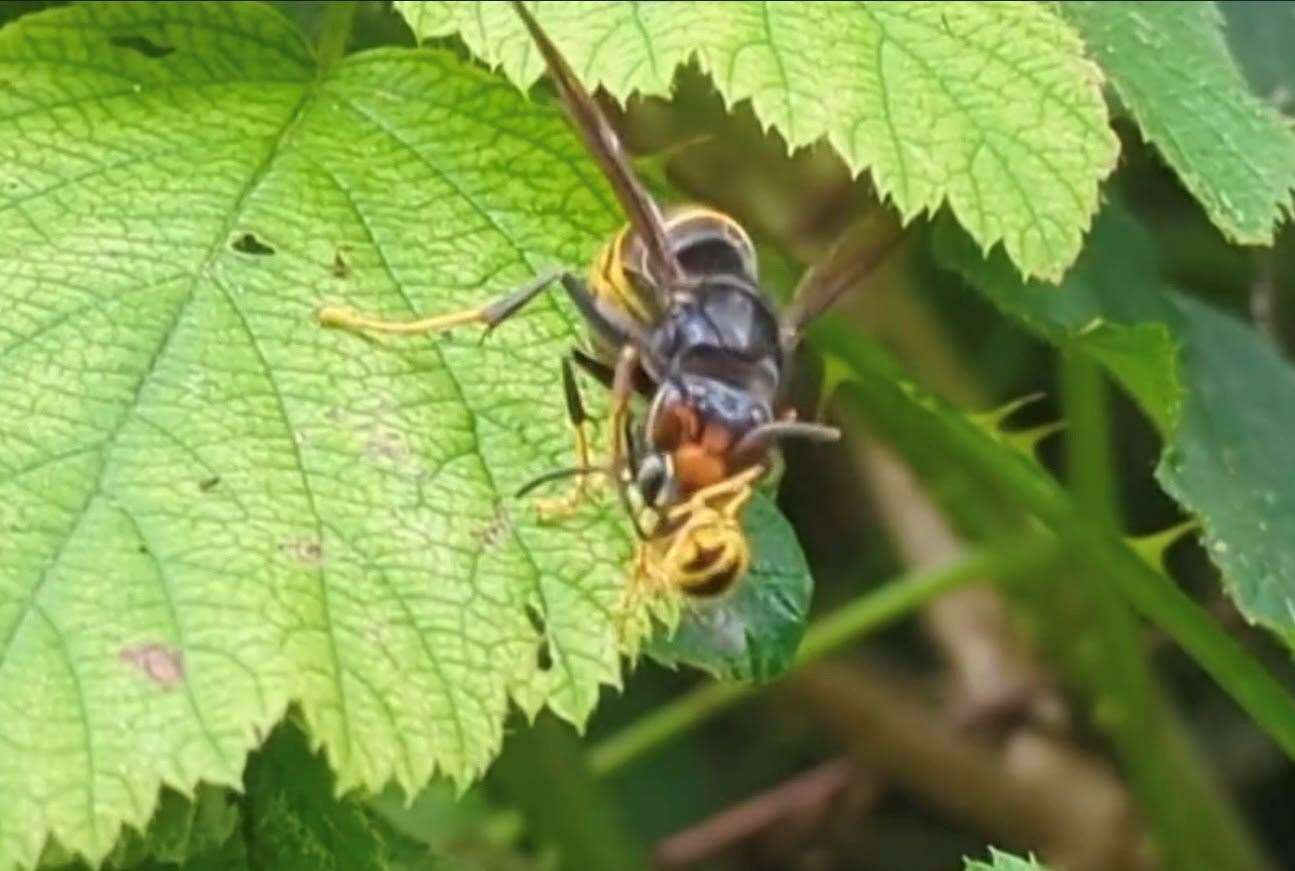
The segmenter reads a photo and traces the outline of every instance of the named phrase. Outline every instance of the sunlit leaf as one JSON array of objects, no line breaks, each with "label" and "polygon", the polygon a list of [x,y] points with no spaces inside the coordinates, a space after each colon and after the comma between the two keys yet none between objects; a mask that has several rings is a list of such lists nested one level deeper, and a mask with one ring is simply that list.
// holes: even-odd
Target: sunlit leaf
[{"label": "sunlit leaf", "polygon": [[413,792],[439,770],[462,784],[479,775],[498,750],[510,704],[583,722],[633,646],[619,613],[632,543],[620,508],[610,497],[561,523],[545,524],[511,494],[534,474],[572,462],[557,364],[583,327],[565,298],[544,298],[482,342],[474,329],[432,338],[368,338],[319,328],[314,315],[322,303],[346,304],[400,318],[476,304],[554,265],[584,264],[619,222],[609,193],[554,105],[527,102],[513,86],[442,51],[387,49],[357,54],[323,74],[296,30],[277,12],[255,4],[91,4],[29,15],[0,30],[0,347],[0,523],[5,546],[0,585],[0,866],[34,862],[47,836],[95,860],[112,848],[124,821],[142,828],[161,786],[239,785],[246,753],[295,701],[344,788],[379,788],[392,779]]},{"label": "sunlit leaf", "polygon": [[990,858],[988,862],[982,860],[964,859],[964,871],[1047,871],[1046,867],[1040,863],[1031,855],[1027,858],[1022,858],[990,847]]},{"label": "sunlit leaf", "polygon": [[1216,5],[1206,2],[1068,2],[1061,6],[1068,20],[1074,23],[1143,131],[1206,210],[1213,222],[1232,240],[1246,244],[1272,243],[1275,227],[1295,209],[1295,134],[1287,120],[1253,94],[1228,51]]},{"label": "sunlit leaf", "polygon": [[1059,294],[1055,288],[1023,284],[1003,257],[984,260],[957,228],[942,227],[938,247],[942,257],[1012,317],[1061,347],[1090,353],[1122,382],[1163,433],[1166,445],[1156,474],[1167,491],[1201,519],[1206,547],[1224,575],[1225,586],[1242,613],[1295,645],[1295,476],[1295,440],[1295,369],[1253,329],[1168,287],[1159,273],[1148,234],[1124,211],[1112,206],[1098,219],[1090,246]]},{"label": "sunlit leaf", "polygon": [[[854,172],[869,170],[878,188],[908,218],[948,202],[960,221],[985,248],[1000,241],[1024,273],[1057,280],[1077,255],[1097,202],[1098,184],[1114,166],[1119,143],[1109,128],[1097,70],[1085,59],[1079,37],[1043,3],[869,3],[803,2],[653,3],[599,2],[538,5],[536,16],[587,83],[600,84],[622,101],[635,91],[651,95],[669,94],[676,67],[694,55],[730,104],[748,98],[757,116],[795,148],[826,137]],[[525,87],[539,77],[541,63],[507,4],[483,2],[396,2],[417,35],[423,39],[458,33],[475,53]]]}]

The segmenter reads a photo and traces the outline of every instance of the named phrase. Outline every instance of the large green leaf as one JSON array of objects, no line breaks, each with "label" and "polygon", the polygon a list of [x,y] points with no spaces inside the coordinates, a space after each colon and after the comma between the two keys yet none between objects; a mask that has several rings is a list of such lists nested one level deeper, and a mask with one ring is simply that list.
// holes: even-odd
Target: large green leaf
[{"label": "large green leaf", "polygon": [[529,104],[512,86],[441,51],[386,49],[355,55],[327,72],[280,14],[256,4],[89,4],[30,15],[0,30],[0,292],[7,314],[0,332],[0,529],[0,867],[34,862],[47,835],[95,860],[110,850],[122,822],[143,825],[164,782],[186,792],[197,781],[237,786],[246,753],[295,700],[338,775],[339,789],[396,782],[414,791],[438,770],[465,784],[496,755],[510,702],[532,714],[545,705],[581,724],[633,645],[618,611],[631,545],[619,507],[609,498],[562,523],[545,525],[509,494],[534,474],[572,461],[556,364],[582,327],[566,300],[547,298],[481,342],[473,329],[434,339],[368,338],[319,328],[314,315],[321,303],[345,303],[402,318],[477,303],[555,264],[583,264],[618,223],[610,194],[554,106]]},{"label": "large green leaf", "polygon": [[[1254,330],[1166,286],[1155,261],[1149,236],[1126,212],[1111,206],[1099,217],[1090,246],[1061,290],[1022,282],[1002,257],[984,260],[969,239],[948,224],[942,227],[936,243],[942,257],[1011,316],[1060,346],[1089,353],[1120,379],[1165,435],[1165,448],[1156,474],[1167,491],[1203,522],[1205,543],[1224,576],[1226,588],[1242,613],[1295,645],[1295,443],[1295,370]],[[1124,354],[1111,354],[1112,345],[1124,346]]]},{"label": "large green leaf", "polygon": [[1149,141],[1155,145],[1216,224],[1233,241],[1250,244],[1272,242],[1276,225],[1292,213],[1295,184],[1295,136],[1287,120],[1253,94],[1229,53],[1221,28],[1221,17],[1213,2],[1096,2],[1070,2],[1062,5],[1066,17],[1075,24]]},{"label": "large green leaf", "polygon": [[[855,172],[870,169],[878,189],[893,200],[906,219],[948,201],[959,220],[985,248],[1000,241],[1023,273],[1056,280],[1076,257],[1097,204],[1098,184],[1114,166],[1119,143],[1108,126],[1097,70],[1085,59],[1078,36],[1044,4],[906,2],[902,3],[772,2],[672,3],[599,2],[537,5],[536,16],[588,84],[601,84],[622,101],[633,92],[668,94],[676,66],[695,55],[730,104],[747,98],[763,123],[777,128],[792,148],[826,137]],[[395,3],[420,39],[459,33],[475,53],[525,86],[535,80],[543,67],[508,5],[486,2],[399,2]]]}]

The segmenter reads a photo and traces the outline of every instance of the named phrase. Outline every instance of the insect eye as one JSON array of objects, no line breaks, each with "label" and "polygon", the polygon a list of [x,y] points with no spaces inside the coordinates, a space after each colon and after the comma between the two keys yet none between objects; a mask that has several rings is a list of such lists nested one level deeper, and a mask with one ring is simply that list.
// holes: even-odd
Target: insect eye
[{"label": "insect eye", "polygon": [[651,453],[645,457],[639,469],[636,484],[645,503],[654,507],[660,507],[668,501],[674,488],[672,460],[667,454]]}]

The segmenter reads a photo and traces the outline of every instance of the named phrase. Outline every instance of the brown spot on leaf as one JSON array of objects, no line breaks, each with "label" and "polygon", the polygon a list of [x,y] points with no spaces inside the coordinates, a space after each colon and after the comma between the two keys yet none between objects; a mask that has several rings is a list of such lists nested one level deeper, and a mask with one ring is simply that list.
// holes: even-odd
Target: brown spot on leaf
[{"label": "brown spot on leaf", "polygon": [[409,459],[410,452],[401,434],[394,430],[380,428],[371,432],[365,443],[364,450],[365,456],[372,460],[385,460],[398,464],[402,463]]},{"label": "brown spot on leaf", "polygon": [[198,486],[201,492],[209,492],[220,484],[222,478],[218,475],[215,475],[199,482]]},{"label": "brown spot on leaf", "polygon": [[316,567],[323,564],[323,550],[322,545],[318,540],[302,538],[284,542],[280,544],[280,550],[292,558],[308,566]]},{"label": "brown spot on leaf", "polygon": [[492,519],[477,531],[476,536],[484,549],[493,550],[500,546],[512,531],[512,521],[506,505],[500,502]]},{"label": "brown spot on leaf", "polygon": [[120,657],[123,662],[135,666],[144,676],[163,689],[171,689],[185,680],[185,670],[182,650],[167,645],[151,643],[137,645],[127,646],[121,650]]}]

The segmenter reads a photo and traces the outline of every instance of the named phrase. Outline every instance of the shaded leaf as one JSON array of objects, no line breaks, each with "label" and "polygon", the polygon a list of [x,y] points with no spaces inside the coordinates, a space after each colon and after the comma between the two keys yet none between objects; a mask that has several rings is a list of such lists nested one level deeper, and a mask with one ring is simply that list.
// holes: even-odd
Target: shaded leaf
[{"label": "shaded leaf", "polygon": [[542,299],[481,344],[474,330],[426,339],[369,339],[319,328],[314,315],[321,303],[345,303],[398,318],[474,305],[556,264],[583,264],[619,222],[609,193],[553,105],[530,104],[510,85],[443,52],[387,49],[353,55],[321,77],[301,36],[277,12],[256,4],[99,3],[35,13],[0,30],[0,80],[23,82],[0,90],[0,294],[9,313],[0,334],[0,523],[6,550],[0,583],[0,866],[35,862],[47,835],[96,861],[114,845],[122,822],[143,826],[161,785],[238,785],[246,753],[295,700],[345,789],[396,782],[414,792],[437,771],[466,784],[497,754],[510,702],[533,714],[544,706],[579,724],[595,705],[600,685],[620,682],[620,604],[631,545],[620,509],[610,498],[563,523],[544,525],[509,494],[535,474],[571,460],[556,364],[583,327],[564,298]]},{"label": "shaded leaf", "polygon": [[[1057,280],[1077,255],[1097,202],[1098,183],[1113,169],[1119,143],[1109,128],[1097,70],[1085,59],[1078,36],[1044,4],[964,3],[649,3],[539,4],[535,14],[587,84],[598,84],[623,101],[632,93],[668,95],[676,66],[695,55],[729,104],[748,99],[762,123],[775,127],[793,148],[827,137],[854,173],[869,169],[881,194],[891,197],[906,220],[948,201],[962,225],[986,248],[1000,241],[1023,273]],[[458,33],[475,53],[525,87],[536,79],[543,67],[507,4],[467,2],[399,2],[395,4],[422,40]]]},{"label": "shaded leaf", "polygon": [[[1289,473],[1295,466],[1295,369],[1251,328],[1169,288],[1161,278],[1147,233],[1124,211],[1112,206],[1098,220],[1091,243],[1059,295],[1055,289],[1022,283],[1002,257],[983,260],[970,241],[946,224],[936,242],[941,257],[1011,316],[1063,348],[1088,352],[1118,378],[1157,424],[1166,442],[1156,476],[1167,491],[1202,520],[1205,545],[1224,576],[1225,586],[1241,613],[1295,645],[1295,477]],[[1122,354],[1111,354],[1112,344],[1124,347]]]},{"label": "shaded leaf", "polygon": [[223,854],[226,843],[236,837],[240,818],[233,796],[228,790],[199,786],[192,801],[170,789],[162,791],[157,809],[143,834],[127,831],[109,856],[106,864],[110,867],[128,869],[143,865],[166,864],[186,866],[207,856]]},{"label": "shaded leaf", "polygon": [[569,727],[548,716],[542,716],[529,726],[521,728],[508,744],[487,783],[523,815],[530,840],[555,847],[561,857],[560,868],[635,871],[649,868],[647,853],[606,784],[599,782],[590,768],[584,747]]},{"label": "shaded leaf", "polygon": [[250,821],[244,829],[252,867],[280,869],[287,871],[384,871],[397,867],[397,862],[410,862],[427,851],[374,815],[359,801],[335,796],[335,779],[322,755],[311,751],[301,730],[289,721],[280,726],[261,749],[250,758],[246,779],[244,807]]},{"label": "shaded leaf", "polygon": [[778,677],[790,667],[804,633],[812,590],[808,567],[792,530],[767,497],[757,495],[745,518],[745,527],[753,544],[753,566],[751,577],[725,597],[714,602],[702,603],[684,612],[674,633],[657,635],[645,651],[655,659],[669,666],[687,665],[702,669],[722,680],[763,682]]},{"label": "shaded leaf", "polygon": [[1228,239],[1245,244],[1271,244],[1276,226],[1292,213],[1295,184],[1295,133],[1286,119],[1252,93],[1230,55],[1221,30],[1221,16],[1212,2],[1068,2],[1060,8],[1076,26],[1149,141],[1153,143]]}]

